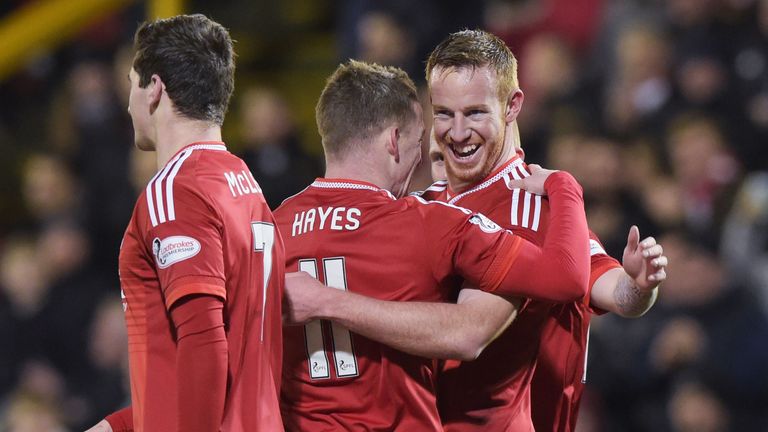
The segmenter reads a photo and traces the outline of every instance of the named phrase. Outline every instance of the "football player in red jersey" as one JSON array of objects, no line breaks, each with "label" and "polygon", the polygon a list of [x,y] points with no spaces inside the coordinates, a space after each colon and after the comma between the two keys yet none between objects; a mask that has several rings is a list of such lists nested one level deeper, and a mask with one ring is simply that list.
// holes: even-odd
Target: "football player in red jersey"
[{"label": "football player in red jersey", "polygon": [[128,334],[132,405],[101,422],[92,430],[179,431],[282,431],[278,400],[282,350],[281,300],[284,278],[284,255],[282,241],[260,189],[242,160],[231,154],[221,140],[221,127],[233,89],[235,64],[232,42],[226,29],[202,15],[184,15],[142,24],[135,34],[136,55],[129,76],[131,86],[129,104],[138,149],[156,152],[159,170],[138,199],[121,246],[119,267]]},{"label": "football player in red jersey", "polygon": [[[585,245],[591,256],[590,293],[581,300],[560,305],[531,299],[525,302],[516,321],[473,362],[447,362],[439,380],[438,397],[442,420],[447,431],[533,431],[530,385],[538,359],[541,366],[535,391],[537,430],[573,430],[581,392],[590,314],[611,311],[629,317],[640,316],[654,304],[659,284],[666,276],[667,259],[652,237],[640,241],[637,227],[630,230],[622,265],[607,255],[594,234]],[[444,155],[448,181],[435,183],[423,194],[424,198],[435,199],[481,211],[519,235],[539,244],[552,226],[551,211],[552,201],[533,188],[519,189],[540,168],[523,163],[516,120],[524,99],[517,83],[515,58],[503,42],[494,36],[482,31],[463,31],[451,35],[433,51],[428,64],[427,73],[433,107],[435,139]],[[479,352],[487,341],[472,344],[471,332],[443,321],[424,304],[414,304],[406,313],[401,305],[383,303],[352,296],[352,301],[337,294],[318,296],[317,282],[305,280],[290,287],[287,297],[298,304],[303,318],[318,316],[334,319],[393,347],[418,354],[440,337],[466,339],[466,345]],[[448,348],[437,346],[431,353],[438,357],[459,357]],[[463,290],[459,296],[472,292],[472,299],[479,302],[488,294]],[[401,324],[419,322],[418,331]],[[376,314],[364,315],[364,310],[376,310]]]},{"label": "football player in red jersey", "polygon": [[[295,196],[286,200],[274,213],[285,238],[287,270],[301,270],[327,284],[310,292],[304,303],[289,297],[289,313],[294,320],[307,320],[300,307],[333,303],[328,293],[345,295],[343,303],[353,308],[357,292],[404,309],[428,305],[431,317],[441,317],[443,325],[473,331],[490,331],[484,343],[514,314],[514,303],[492,294],[479,301],[465,298],[453,305],[464,278],[483,290],[504,295],[529,297],[544,293],[564,302],[586,295],[588,258],[587,231],[579,187],[568,173],[541,172],[536,178],[551,196],[553,225],[541,249],[498,227],[483,216],[455,206],[414,197],[403,198],[413,172],[419,162],[424,131],[421,108],[412,81],[399,69],[352,61],[339,67],[328,81],[315,110],[326,158],[326,175]],[[412,344],[423,327],[398,312],[378,311],[375,304],[356,311],[377,321],[393,323],[411,333],[388,342],[389,331],[373,336],[391,345],[410,344],[412,355],[371,340],[365,327],[345,328],[342,318],[333,323],[316,319],[285,330],[285,357],[281,406],[286,429],[314,431],[360,430],[442,431],[435,398],[437,363],[429,358],[442,349],[461,351],[464,338],[442,337],[439,331],[426,343]],[[337,318],[319,314],[312,318]],[[412,303],[408,301],[445,303]]]},{"label": "football player in red jersey", "polygon": [[[439,402],[446,431],[532,431],[531,410],[536,431],[573,431],[583,386],[590,314],[611,311],[627,317],[641,316],[654,304],[659,283],[665,279],[666,258],[661,247],[650,237],[640,241],[637,227],[631,227],[622,265],[606,254],[596,236],[591,234],[589,244],[591,258],[590,291],[583,301],[557,305],[536,301],[526,303],[517,319],[474,363],[448,363],[440,382]],[[440,185],[433,186],[430,197],[483,212],[506,228],[539,244],[550,226],[551,202],[535,194],[505,186],[509,179],[526,178],[531,168],[524,163],[516,119],[522,107],[524,96],[518,85],[516,59],[503,42],[491,34],[480,31],[463,31],[452,34],[435,48],[427,62],[427,75],[433,109],[435,138],[444,156],[448,181],[440,192]],[[532,378],[531,400],[526,393]]]}]

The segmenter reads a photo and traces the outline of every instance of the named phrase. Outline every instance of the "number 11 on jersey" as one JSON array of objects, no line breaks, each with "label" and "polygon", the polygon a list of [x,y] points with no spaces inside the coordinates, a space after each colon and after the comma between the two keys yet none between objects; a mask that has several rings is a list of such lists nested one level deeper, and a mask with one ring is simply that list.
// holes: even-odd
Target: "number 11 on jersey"
[{"label": "number 11 on jersey", "polygon": [[[308,364],[309,374],[312,379],[326,379],[330,377],[329,361],[327,357],[323,335],[323,325],[321,320],[315,320],[305,325],[305,340],[309,363]],[[358,368],[350,331],[339,324],[331,323],[331,341],[337,378],[353,377],[358,375]],[[330,287],[347,291],[345,262],[343,257],[335,257],[322,259],[325,284]],[[301,259],[299,263],[299,270],[306,272],[317,279],[317,259]]]}]

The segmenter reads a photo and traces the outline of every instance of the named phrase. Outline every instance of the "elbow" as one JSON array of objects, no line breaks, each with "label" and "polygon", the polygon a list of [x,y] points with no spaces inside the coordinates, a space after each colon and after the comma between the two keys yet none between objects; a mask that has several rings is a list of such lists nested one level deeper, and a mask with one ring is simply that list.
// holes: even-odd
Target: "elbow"
[{"label": "elbow", "polygon": [[477,359],[480,355],[485,347],[472,347],[468,346],[466,347],[458,347],[453,356],[451,356],[453,360],[468,361],[473,361]]},{"label": "elbow", "polygon": [[551,291],[559,293],[559,297],[553,300],[559,303],[568,303],[580,301],[589,293],[589,274],[586,272],[581,272],[567,271],[557,282],[558,288]]},{"label": "elbow", "polygon": [[476,334],[466,334],[461,337],[461,339],[456,341],[455,349],[452,358],[456,360],[467,361],[472,361],[477,359],[481,354],[490,341],[482,335]]}]

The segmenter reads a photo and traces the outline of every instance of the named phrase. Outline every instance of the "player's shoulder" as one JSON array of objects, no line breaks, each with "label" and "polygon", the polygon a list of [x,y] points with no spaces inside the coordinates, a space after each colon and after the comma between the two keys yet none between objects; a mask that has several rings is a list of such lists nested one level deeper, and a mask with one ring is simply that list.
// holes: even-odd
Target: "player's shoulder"
[{"label": "player's shoulder", "polygon": [[447,191],[448,187],[448,182],[443,180],[444,181],[437,181],[424,190],[411,192],[409,195],[412,196],[417,196],[429,201],[443,199]]},{"label": "player's shoulder", "polygon": [[449,220],[453,218],[465,218],[473,214],[474,212],[466,208],[453,204],[438,200],[428,200],[418,195],[410,195],[397,201],[403,204],[402,210],[408,212],[418,215],[418,217],[427,219],[442,218]]},{"label": "player's shoulder", "polygon": [[311,189],[311,185],[309,185],[299,192],[284,199],[278,207],[273,212],[276,217],[281,214],[286,213],[292,212],[296,208],[300,206],[303,199],[305,197],[309,194]]}]

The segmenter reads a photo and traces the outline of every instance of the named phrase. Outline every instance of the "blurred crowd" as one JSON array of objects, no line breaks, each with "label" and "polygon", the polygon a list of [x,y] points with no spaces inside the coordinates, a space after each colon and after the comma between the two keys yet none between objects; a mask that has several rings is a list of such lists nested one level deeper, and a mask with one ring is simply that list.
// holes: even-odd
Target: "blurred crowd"
[{"label": "blurred crowd", "polygon": [[[584,187],[589,222],[611,255],[620,259],[630,224],[661,241],[671,264],[657,304],[644,318],[629,320],[607,315],[593,320],[580,431],[660,431],[699,432],[768,431],[768,0],[486,0],[482,2],[423,0],[339,0],[311,10],[322,24],[308,30],[332,36],[336,47],[319,65],[326,76],[340,61],[351,57],[404,67],[421,86],[425,107],[429,110],[423,70],[425,56],[447,33],[464,28],[485,28],[501,36],[516,53],[525,101],[519,121],[526,161],[572,172]],[[86,29],[74,42],[42,57],[0,84],[0,324],[0,431],[75,431],[127,403],[126,372],[127,347],[116,267],[120,241],[136,198],[156,169],[154,155],[134,150],[131,122],[126,111],[132,34],[145,11],[137,5]],[[280,84],[259,80],[259,69],[271,59],[241,52],[236,93],[224,131],[228,146],[248,163],[272,208],[322,174],[321,148],[312,121],[299,115],[313,107],[299,106]],[[261,53],[273,53],[258,36],[248,42],[249,23],[224,21],[239,10],[269,3],[237,1],[198,5],[191,1],[188,9],[203,12],[231,27],[242,51],[261,46]],[[428,165],[415,177],[413,190],[430,184]],[[323,82],[295,82],[299,91],[315,91]],[[0,19],[14,8],[3,4]],[[284,61],[270,68],[292,67]]]}]

